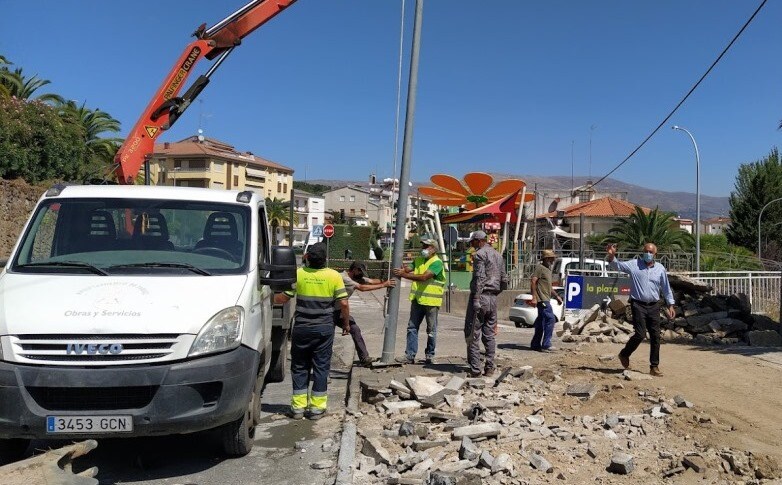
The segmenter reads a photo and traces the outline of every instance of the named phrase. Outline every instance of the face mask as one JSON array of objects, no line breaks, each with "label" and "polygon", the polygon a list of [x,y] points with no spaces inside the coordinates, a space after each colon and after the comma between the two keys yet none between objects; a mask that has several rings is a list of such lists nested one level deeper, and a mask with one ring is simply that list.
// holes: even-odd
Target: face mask
[{"label": "face mask", "polygon": [[421,255],[424,257],[428,257],[429,255],[429,253],[427,249],[422,249],[421,251]]},{"label": "face mask", "polygon": [[654,259],[654,254],[650,252],[645,252],[643,255],[643,261],[647,263],[649,263],[653,261]]}]

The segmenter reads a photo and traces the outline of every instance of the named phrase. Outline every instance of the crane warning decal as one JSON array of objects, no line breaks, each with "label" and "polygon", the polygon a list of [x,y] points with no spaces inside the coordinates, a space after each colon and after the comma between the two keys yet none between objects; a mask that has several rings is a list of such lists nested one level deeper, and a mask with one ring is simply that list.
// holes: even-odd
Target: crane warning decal
[{"label": "crane warning decal", "polygon": [[159,128],[158,127],[145,125],[144,128],[149,138],[154,138],[157,134],[159,130]]},{"label": "crane warning decal", "polygon": [[201,52],[201,48],[195,45],[191,50],[176,73],[172,80],[170,85],[165,89],[163,97],[167,100],[172,98],[179,88],[190,70],[197,60]]}]

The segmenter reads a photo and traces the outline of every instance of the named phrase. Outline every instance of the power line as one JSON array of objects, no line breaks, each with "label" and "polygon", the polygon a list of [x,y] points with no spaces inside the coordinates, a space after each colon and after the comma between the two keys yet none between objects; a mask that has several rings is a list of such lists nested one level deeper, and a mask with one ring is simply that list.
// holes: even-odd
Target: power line
[{"label": "power line", "polygon": [[675,113],[719,62],[753,20],[767,2],[767,0],[763,0],[751,16],[706,71],[687,93],[671,111],[643,141],[628,156],[606,175],[593,184],[594,187],[607,178],[622,166],[644,146],[668,121]]}]

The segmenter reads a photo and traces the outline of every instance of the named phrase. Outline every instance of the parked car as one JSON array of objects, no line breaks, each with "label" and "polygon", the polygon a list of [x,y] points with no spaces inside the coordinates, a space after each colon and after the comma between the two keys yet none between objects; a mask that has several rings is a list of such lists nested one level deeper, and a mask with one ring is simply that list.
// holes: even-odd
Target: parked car
[{"label": "parked car", "polygon": [[[515,323],[516,327],[520,327],[525,326],[529,327],[533,326],[538,313],[536,307],[531,305],[532,295],[528,293],[517,295],[512,306],[509,311],[509,319]],[[560,304],[554,297],[550,301],[554,314],[558,320],[562,320],[564,305]],[[564,287],[559,286],[555,286],[551,289],[556,292],[564,302],[565,292]]]}]

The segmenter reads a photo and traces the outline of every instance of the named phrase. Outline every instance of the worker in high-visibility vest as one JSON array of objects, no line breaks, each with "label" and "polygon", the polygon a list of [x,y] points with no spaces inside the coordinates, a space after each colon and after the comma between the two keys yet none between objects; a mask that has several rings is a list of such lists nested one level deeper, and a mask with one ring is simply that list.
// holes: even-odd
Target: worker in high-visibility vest
[{"label": "worker in high-visibility vest", "polygon": [[437,255],[438,246],[436,241],[432,239],[423,239],[422,244],[421,256],[414,258],[413,267],[405,266],[392,270],[395,276],[413,281],[409,298],[411,302],[410,317],[408,324],[405,356],[397,360],[403,363],[414,363],[418,347],[418,333],[422,320],[426,317],[427,343],[425,351],[425,362],[429,364],[433,363],[435,352],[438,313],[443,300],[443,296],[446,283],[443,261]]},{"label": "worker in high-visibility vest", "polygon": [[[335,270],[326,268],[326,246],[321,242],[309,247],[303,258],[307,267],[297,269],[296,289],[275,295],[275,303],[284,303],[295,296],[296,302],[295,321],[291,338],[291,369],[293,389],[289,416],[295,419],[302,419],[305,415],[310,419],[319,419],[325,414],[327,407],[327,386],[332,354],[334,334],[334,309],[339,307],[342,324],[342,335],[348,335],[350,328],[350,317],[347,293],[341,275]],[[310,379],[313,385],[310,390]]]}]

